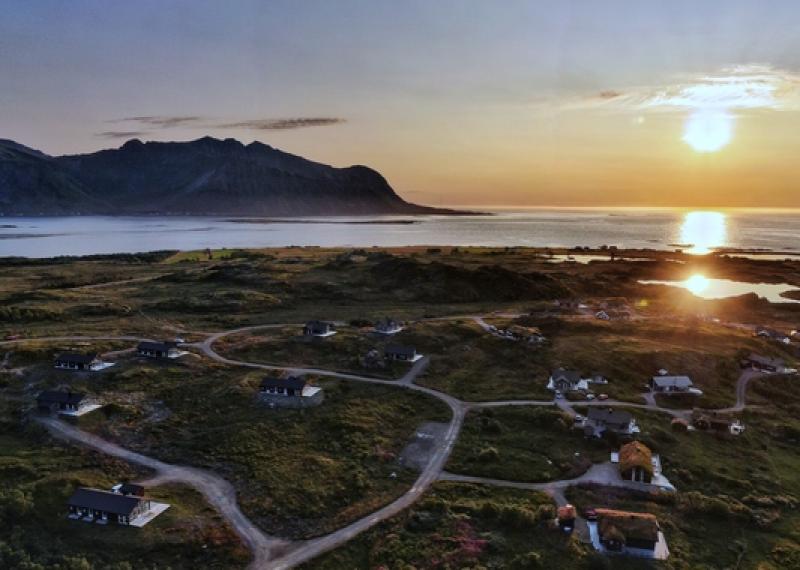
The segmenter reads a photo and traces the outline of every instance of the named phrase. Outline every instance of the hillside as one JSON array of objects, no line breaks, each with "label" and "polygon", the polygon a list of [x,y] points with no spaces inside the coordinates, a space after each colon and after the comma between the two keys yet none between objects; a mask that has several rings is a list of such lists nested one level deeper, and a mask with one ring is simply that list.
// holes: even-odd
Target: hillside
[{"label": "hillside", "polygon": [[174,214],[255,216],[414,214],[456,213],[409,203],[399,197],[379,173],[365,166],[335,168],[278,150],[258,142],[245,145],[233,139],[221,140],[206,137],[190,142],[142,142],[134,138],[118,148],[88,154],[52,157],[9,140],[0,140],[0,215]]}]

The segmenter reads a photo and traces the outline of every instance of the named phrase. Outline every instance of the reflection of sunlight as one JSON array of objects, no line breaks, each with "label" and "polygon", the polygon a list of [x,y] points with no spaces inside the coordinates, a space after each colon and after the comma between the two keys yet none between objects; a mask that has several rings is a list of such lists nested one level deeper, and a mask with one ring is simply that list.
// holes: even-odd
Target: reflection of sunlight
[{"label": "reflection of sunlight", "polygon": [[687,119],[684,128],[683,140],[696,151],[705,153],[718,151],[729,143],[732,137],[734,118],[730,113],[724,110],[708,109],[695,110]]},{"label": "reflection of sunlight", "polygon": [[709,284],[709,280],[704,276],[699,274],[695,274],[688,278],[684,283],[684,287],[694,294],[699,295],[708,288]]},{"label": "reflection of sunlight", "polygon": [[681,243],[691,244],[691,248],[686,251],[693,254],[707,254],[714,248],[725,245],[727,238],[726,215],[720,212],[702,211],[695,211],[686,213],[681,228]]}]

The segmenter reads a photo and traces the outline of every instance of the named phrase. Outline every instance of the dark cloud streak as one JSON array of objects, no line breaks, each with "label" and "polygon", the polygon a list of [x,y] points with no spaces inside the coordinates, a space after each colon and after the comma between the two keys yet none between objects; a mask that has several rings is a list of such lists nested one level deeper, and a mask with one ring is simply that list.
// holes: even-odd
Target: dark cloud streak
[{"label": "dark cloud streak", "polygon": [[217,125],[218,128],[244,128],[258,130],[288,130],[311,127],[326,126],[341,124],[346,122],[344,118],[330,117],[299,117],[297,118],[267,119],[255,119],[222,124]]},{"label": "dark cloud streak", "polygon": [[171,128],[200,122],[204,118],[197,116],[135,116],[119,119],[115,119],[107,122],[113,123],[134,122],[146,126],[161,128]]},{"label": "dark cloud streak", "polygon": [[111,139],[126,138],[134,138],[146,135],[149,133],[146,131],[102,131],[104,132],[95,133],[95,136],[103,138]]}]

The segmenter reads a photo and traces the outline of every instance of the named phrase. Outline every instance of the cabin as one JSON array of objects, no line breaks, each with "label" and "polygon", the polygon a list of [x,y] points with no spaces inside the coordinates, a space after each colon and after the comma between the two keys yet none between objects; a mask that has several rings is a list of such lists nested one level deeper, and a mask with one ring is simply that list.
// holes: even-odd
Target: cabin
[{"label": "cabin", "polygon": [[390,344],[385,347],[384,352],[384,359],[389,360],[411,362],[415,361],[422,357],[422,355],[417,353],[416,349],[414,347],[394,344]]},{"label": "cabin", "polygon": [[303,328],[303,335],[307,337],[325,337],[330,336],[336,333],[335,327],[334,323],[325,321],[313,320],[306,323]]},{"label": "cabin", "polygon": [[36,398],[38,411],[49,413],[78,413],[90,403],[85,394],[68,391],[62,391],[44,390]]},{"label": "cabin", "polygon": [[588,380],[584,379],[579,371],[575,370],[569,370],[562,368],[558,368],[551,373],[548,383],[547,388],[552,391],[559,391],[563,393],[571,391],[588,390]]},{"label": "cabin", "polygon": [[645,483],[651,483],[654,473],[654,457],[650,449],[645,445],[638,441],[632,441],[622,446],[619,451],[619,462],[618,466],[620,475],[623,480]]},{"label": "cabin", "polygon": [[557,508],[557,521],[560,528],[566,532],[572,532],[575,526],[576,514],[576,510],[574,506],[570,504],[567,504]]},{"label": "cabin", "polygon": [[399,332],[403,329],[400,323],[388,317],[380,320],[375,323],[374,327],[375,333],[390,335],[395,334]]},{"label": "cabin", "polygon": [[291,397],[292,396],[301,396],[305,388],[308,384],[307,380],[305,376],[290,376],[285,378],[277,377],[265,377],[262,381],[260,385],[261,392],[275,395]]},{"label": "cabin", "polygon": [[785,370],[785,363],[782,359],[766,357],[752,353],[748,357],[742,360],[741,365],[742,368],[751,368],[763,372],[768,372],[773,373]]},{"label": "cabin", "polygon": [[702,391],[693,387],[693,381],[687,376],[683,375],[679,376],[658,375],[651,378],[650,385],[651,390],[655,393],[662,394],[683,394],[702,395]]},{"label": "cabin", "polygon": [[757,327],[755,335],[757,336],[770,339],[783,344],[791,344],[791,337],[783,333],[774,329],[766,327]]},{"label": "cabin", "polygon": [[591,407],[588,412],[584,426],[586,436],[600,437],[606,430],[621,435],[629,435],[640,432],[640,430],[634,418],[629,412],[622,410],[615,410],[611,408],[605,408]]},{"label": "cabin", "polygon": [[657,519],[654,515],[647,513],[639,513],[608,509],[596,509],[597,518],[596,529],[596,535],[592,536],[594,546],[599,550],[614,554],[620,554],[648,558],[666,559],[669,554],[663,534],[660,529]]},{"label": "cabin", "polygon": [[297,376],[279,377],[268,376],[263,379],[260,385],[259,399],[270,407],[291,408],[304,408],[319,405],[323,400],[323,392],[321,388],[310,384],[304,375]]},{"label": "cabin", "polygon": [[96,353],[81,354],[68,352],[57,355],[54,361],[54,368],[64,370],[92,370],[102,365],[102,361],[97,357]]},{"label": "cabin", "polygon": [[75,520],[79,519],[88,522],[96,522],[100,524],[106,524],[110,521],[123,525],[128,525],[138,517],[148,512],[151,506],[150,501],[141,495],[127,494],[90,488],[81,487],[76,490],[68,501],[69,518]]},{"label": "cabin", "polygon": [[177,343],[168,341],[162,342],[152,342],[146,341],[144,342],[140,342],[137,346],[137,352],[138,356],[143,357],[160,359],[175,358],[181,355],[177,347]]}]

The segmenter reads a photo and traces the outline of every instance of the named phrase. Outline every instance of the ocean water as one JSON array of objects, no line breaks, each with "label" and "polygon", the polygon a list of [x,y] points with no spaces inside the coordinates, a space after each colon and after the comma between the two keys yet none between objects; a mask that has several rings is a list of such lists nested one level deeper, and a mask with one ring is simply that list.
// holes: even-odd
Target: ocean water
[{"label": "ocean water", "polygon": [[252,222],[220,217],[111,217],[89,216],[74,217],[0,218],[0,256],[42,257],[148,251],[166,249],[193,250],[197,249],[284,246],[330,246],[353,247],[423,245],[564,247],[613,245],[623,248],[673,249],[678,246],[698,254],[724,247],[800,253],[800,210],[776,211],[743,210],[705,211],[624,209],[612,210],[588,209],[540,209],[523,211],[501,211],[489,216],[386,216],[367,218],[298,218],[291,220],[264,220]]}]

